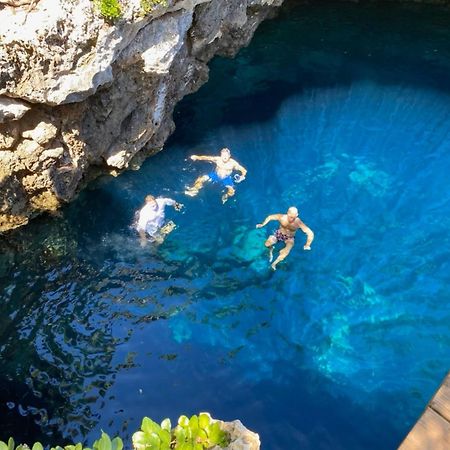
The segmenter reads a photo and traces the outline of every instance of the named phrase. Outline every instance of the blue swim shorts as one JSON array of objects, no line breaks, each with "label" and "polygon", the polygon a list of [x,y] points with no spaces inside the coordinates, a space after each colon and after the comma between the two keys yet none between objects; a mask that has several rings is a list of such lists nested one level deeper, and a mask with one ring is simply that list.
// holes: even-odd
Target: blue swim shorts
[{"label": "blue swim shorts", "polygon": [[208,176],[213,183],[220,183],[225,187],[234,187],[234,184],[232,179],[230,175],[224,178],[220,178],[215,171],[208,173]]}]

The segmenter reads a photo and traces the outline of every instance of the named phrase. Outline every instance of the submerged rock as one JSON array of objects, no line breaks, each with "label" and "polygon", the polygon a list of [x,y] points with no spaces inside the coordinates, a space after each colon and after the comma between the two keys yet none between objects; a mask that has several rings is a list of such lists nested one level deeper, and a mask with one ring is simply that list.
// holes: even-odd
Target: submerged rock
[{"label": "submerged rock", "polygon": [[169,0],[155,3],[151,11],[143,12],[140,0],[122,2],[122,16],[113,24],[103,20],[93,0],[41,0],[37,2],[4,2],[0,10],[0,126],[0,232],[25,224],[33,216],[45,210],[51,210],[72,199],[83,183],[95,173],[120,171],[129,167],[132,159],[134,167],[147,156],[160,150],[174,128],[172,114],[177,101],[198,89],[208,78],[208,62],[215,54],[232,56],[243,46],[247,45],[259,23],[270,15],[284,0]]}]

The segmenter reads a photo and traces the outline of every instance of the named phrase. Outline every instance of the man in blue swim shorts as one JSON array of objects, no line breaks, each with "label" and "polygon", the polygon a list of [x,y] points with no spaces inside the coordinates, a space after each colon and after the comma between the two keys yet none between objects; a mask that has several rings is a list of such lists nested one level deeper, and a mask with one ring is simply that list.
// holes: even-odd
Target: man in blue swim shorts
[{"label": "man in blue swim shorts", "polygon": [[[231,154],[229,148],[223,148],[221,151],[220,156],[204,156],[192,155],[190,158],[194,161],[206,161],[214,163],[216,165],[215,169],[208,174],[198,177],[193,186],[186,189],[185,194],[189,196],[196,196],[205,183],[208,181],[221,184],[226,191],[222,196],[222,202],[224,203],[235,194],[234,183],[240,183],[246,178],[247,170],[233,159],[231,158]],[[233,181],[231,176],[233,171],[239,171],[240,175],[236,174]]]},{"label": "man in blue swim shorts", "polygon": [[304,246],[304,250],[311,250],[311,244],[314,238],[314,234],[312,230],[304,224],[298,216],[298,211],[296,207],[290,207],[286,214],[276,214],[270,215],[261,223],[256,225],[256,228],[262,228],[269,222],[275,220],[279,222],[279,228],[271,235],[266,240],[265,245],[269,250],[269,262],[272,262],[273,256],[273,247],[279,242],[283,242],[286,246],[281,249],[278,256],[275,261],[271,264],[271,268],[275,270],[278,263],[285,259],[288,255],[293,247],[295,242],[295,235],[298,229],[300,229],[307,235],[307,240]]}]

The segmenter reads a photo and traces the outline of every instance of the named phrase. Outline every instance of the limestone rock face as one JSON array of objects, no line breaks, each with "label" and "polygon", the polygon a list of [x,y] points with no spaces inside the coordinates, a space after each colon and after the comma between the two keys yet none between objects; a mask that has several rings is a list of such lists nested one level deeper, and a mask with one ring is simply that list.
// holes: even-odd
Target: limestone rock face
[{"label": "limestone rock face", "polygon": [[[239,420],[236,420],[232,422],[220,422],[221,428],[229,433],[231,438],[231,443],[227,446],[225,450],[260,450],[260,442],[259,435],[247,429]],[[220,450],[220,447],[216,446],[211,450]]]},{"label": "limestone rock face", "polygon": [[41,0],[24,2],[8,1],[0,3],[0,152],[0,232],[25,224],[30,218],[43,211],[52,210],[71,199],[94,171],[119,171],[160,150],[174,128],[172,113],[177,102],[184,96],[198,89],[208,78],[208,61],[216,54],[232,56],[243,46],[247,45],[259,23],[273,13],[283,0],[170,0],[155,5],[151,13],[143,14],[140,0],[122,2],[122,17],[113,24],[104,21],[92,0]]},{"label": "limestone rock face", "polygon": [[16,120],[20,118],[31,108],[24,103],[14,99],[6,97],[0,97],[0,123],[11,120]]}]

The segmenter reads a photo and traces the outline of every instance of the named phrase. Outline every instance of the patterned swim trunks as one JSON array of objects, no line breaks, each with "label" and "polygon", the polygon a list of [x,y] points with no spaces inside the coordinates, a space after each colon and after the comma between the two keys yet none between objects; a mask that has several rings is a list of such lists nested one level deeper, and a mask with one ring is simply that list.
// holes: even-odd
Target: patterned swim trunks
[{"label": "patterned swim trunks", "polygon": [[289,236],[283,233],[279,230],[279,229],[275,231],[273,235],[277,240],[277,242],[285,242],[289,240],[293,240],[295,239],[294,236]]}]

